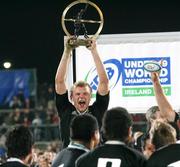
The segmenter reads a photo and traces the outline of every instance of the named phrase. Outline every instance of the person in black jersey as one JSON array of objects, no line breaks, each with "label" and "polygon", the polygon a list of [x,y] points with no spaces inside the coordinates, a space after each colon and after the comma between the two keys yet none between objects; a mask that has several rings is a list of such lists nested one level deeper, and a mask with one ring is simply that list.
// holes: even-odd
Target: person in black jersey
[{"label": "person in black jersey", "polygon": [[[169,102],[164,92],[159,79],[159,73],[157,72],[152,72],[151,74],[151,78],[153,85],[156,101],[158,105],[157,106],[153,106],[148,109],[146,113],[147,125],[147,129],[145,134],[144,134],[145,136],[148,135],[149,131],[154,120],[160,119],[165,121],[172,125],[176,130],[176,137],[178,141],[180,137],[179,129],[178,125],[179,117],[178,113],[173,110],[172,106]],[[141,147],[143,146],[139,146],[137,147]]]},{"label": "person in black jersey", "polygon": [[95,147],[96,147],[99,142],[99,129],[97,119],[93,116],[89,114],[82,114],[84,115],[79,115],[72,119],[70,126],[70,133],[71,141],[67,148],[65,148],[57,154],[52,164],[52,167],[60,167],[58,166],[67,167],[75,167],[75,162],[78,157],[84,153],[87,152]]},{"label": "person in black jersey", "polygon": [[107,141],[102,145],[89,152],[84,154],[77,159],[76,163],[76,167],[144,167],[146,163],[146,160],[144,156],[136,150],[127,146],[127,144],[132,134],[132,119],[130,115],[126,109],[121,107],[116,107],[106,111],[103,118],[102,127],[103,132],[105,137]]},{"label": "person in black jersey", "polygon": [[180,144],[176,143],[176,131],[172,126],[167,123],[159,121],[155,121],[152,126],[151,130],[150,131],[150,138],[151,142],[154,146],[155,151],[150,157],[147,162],[147,167],[179,167],[180,165]]},{"label": "person in black jersey", "polygon": [[90,106],[91,94],[92,90],[89,84],[83,81],[79,81],[75,83],[72,87],[70,91],[70,98],[71,102],[69,101],[67,88],[65,83],[65,79],[67,72],[67,68],[69,64],[72,50],[74,49],[74,46],[69,45],[68,40],[69,42],[69,38],[66,43],[64,51],[59,65],[57,71],[55,80],[56,98],[56,104],[58,112],[58,114],[60,118],[60,126],[61,136],[63,147],[63,148],[68,146],[69,142],[69,126],[70,122],[74,116],[82,114],[89,113],[93,115],[97,118],[100,127],[101,125],[101,120],[104,113],[107,110],[109,102],[109,87],[108,85],[109,81],[105,70],[98,53],[96,45],[96,41],[92,39],[89,39],[90,43],[87,47],[91,52],[97,71],[98,77],[97,81],[98,83],[96,98],[95,102],[91,105]]},{"label": "person in black jersey", "polygon": [[19,126],[17,127],[16,127],[8,133],[7,139],[6,140],[7,154],[8,157],[7,162],[4,163],[0,165],[0,167],[28,167],[32,159],[32,152],[33,142],[33,138],[32,134],[28,128],[23,126]]},{"label": "person in black jersey", "polygon": [[161,86],[159,79],[159,74],[156,72],[152,72],[151,75],[151,77],[154,89],[156,99],[158,106],[152,106],[151,109],[150,107],[146,113],[146,117],[149,124],[148,126],[148,130],[149,130],[151,125],[150,125],[154,120],[158,119],[162,119],[167,122],[171,124],[176,130],[177,134],[177,138],[179,141],[179,129],[177,123],[179,121],[179,117],[178,113],[175,112],[172,107],[165,95]]},{"label": "person in black jersey", "polygon": [[169,122],[176,122],[178,118],[178,116],[176,112],[174,111],[165,94],[164,93],[160,83],[159,77],[159,73],[157,72],[152,72],[151,74],[151,78],[153,85],[155,95],[158,106],[153,106],[147,110],[146,117],[148,121],[152,121],[156,119],[165,119]]}]

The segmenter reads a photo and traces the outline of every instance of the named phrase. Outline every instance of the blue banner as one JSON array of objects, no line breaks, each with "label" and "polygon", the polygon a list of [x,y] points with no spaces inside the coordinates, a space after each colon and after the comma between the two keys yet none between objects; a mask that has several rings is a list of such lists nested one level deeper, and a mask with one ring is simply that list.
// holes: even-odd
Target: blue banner
[{"label": "blue banner", "polygon": [[170,66],[170,57],[150,57],[148,58],[123,58],[122,61],[123,68],[122,77],[122,85],[125,86],[135,86],[148,85],[152,85],[152,82],[150,78],[151,75],[150,72],[145,71],[143,66],[145,62],[152,61],[161,62],[159,61],[163,60],[162,68],[161,70],[160,77],[160,81],[162,85],[172,84],[171,83],[171,78],[170,73],[171,75]]},{"label": "blue banner", "polygon": [[23,91],[24,95],[25,98],[29,98],[30,93],[29,89],[30,71],[26,70],[15,70],[11,71],[7,70],[8,71],[4,70],[5,71],[0,71],[0,106],[6,105],[6,104],[10,102],[10,101],[19,91]]}]

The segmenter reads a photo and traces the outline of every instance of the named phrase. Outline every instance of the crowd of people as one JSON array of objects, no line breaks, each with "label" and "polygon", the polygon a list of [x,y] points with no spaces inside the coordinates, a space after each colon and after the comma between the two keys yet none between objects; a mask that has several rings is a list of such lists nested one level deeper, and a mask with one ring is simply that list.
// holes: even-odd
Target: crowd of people
[{"label": "crowd of people", "polygon": [[[0,124],[2,128],[0,128],[0,133],[4,126],[8,126],[7,127],[14,125],[21,124],[25,126],[30,126],[34,129],[37,127],[43,128],[47,128],[43,125],[49,125],[49,129],[51,125],[55,125],[51,127],[58,127],[59,119],[57,114],[57,110],[55,104],[55,97],[54,88],[49,84],[42,84],[38,86],[37,99],[38,99],[35,106],[31,107],[31,100],[25,100],[25,96],[24,98],[22,91],[18,96],[13,96],[12,100],[9,101],[9,107],[5,109],[1,109],[0,112]],[[37,136],[37,141],[47,137],[45,137],[42,133],[42,137],[41,135],[39,140]]]},{"label": "crowd of people", "polygon": [[[62,143],[58,151],[46,151],[42,152],[34,147],[33,139],[33,135],[28,126],[22,125],[16,127],[10,131],[6,139],[7,156],[4,161],[0,166],[15,166],[47,167],[51,166],[54,167],[132,167],[173,167],[180,166],[179,141],[179,115],[172,107],[164,93],[159,80],[159,72],[151,72],[151,78],[157,104],[157,106],[151,106],[146,113],[146,125],[145,130],[140,129],[135,131],[133,128],[133,120],[132,116],[126,108],[119,106],[112,108],[108,108],[109,101],[110,97],[109,82],[107,75],[97,49],[96,41],[93,39],[88,39],[86,47],[91,53],[97,72],[99,80],[95,102],[90,105],[92,90],[88,83],[81,81],[75,82],[69,92],[67,89],[66,82],[67,68],[69,64],[72,51],[79,46],[73,43],[74,37],[67,39],[61,60],[58,67],[55,79],[55,96],[57,119],[60,127],[59,131]],[[38,123],[42,123],[39,119],[38,111],[34,118],[34,122]],[[54,105],[54,99],[47,104],[50,106]],[[139,120],[136,116],[134,120]]]}]

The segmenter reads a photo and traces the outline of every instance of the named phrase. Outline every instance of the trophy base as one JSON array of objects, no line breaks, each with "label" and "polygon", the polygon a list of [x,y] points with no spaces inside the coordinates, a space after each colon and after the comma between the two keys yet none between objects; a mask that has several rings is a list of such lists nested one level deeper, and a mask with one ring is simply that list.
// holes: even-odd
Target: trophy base
[{"label": "trophy base", "polygon": [[69,39],[68,44],[73,47],[84,46],[88,47],[91,43],[91,40],[89,39],[79,39],[75,38],[73,39]]}]

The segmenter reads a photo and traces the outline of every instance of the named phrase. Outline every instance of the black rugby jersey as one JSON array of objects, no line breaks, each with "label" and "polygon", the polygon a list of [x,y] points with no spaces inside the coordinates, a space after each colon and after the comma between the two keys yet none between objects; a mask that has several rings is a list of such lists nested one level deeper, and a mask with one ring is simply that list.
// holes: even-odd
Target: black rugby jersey
[{"label": "black rugby jersey", "polygon": [[142,154],[131,148],[130,148],[124,144],[118,144],[116,141],[116,144],[108,144],[108,142],[105,142],[107,143],[103,145],[98,147],[95,149],[79,157],[76,162],[76,167],[115,167],[145,167],[146,163],[146,159],[145,158]]},{"label": "black rugby jersey", "polygon": [[147,167],[180,167],[180,144],[173,144],[166,146],[159,149],[152,154],[147,163]]},{"label": "black rugby jersey", "polygon": [[75,167],[75,162],[80,155],[89,151],[86,147],[80,144],[75,143],[70,143],[72,144],[68,145],[69,146],[58,153],[53,161],[52,166],[53,167],[60,167],[58,166],[65,167]]},{"label": "black rugby jersey", "polygon": [[[70,138],[70,123],[71,121],[74,117],[75,116],[79,114],[76,110],[74,106],[69,101],[68,96],[68,92],[66,92],[66,93],[62,95],[56,94],[56,105],[58,110],[58,114],[60,118],[60,129],[61,133],[60,133],[63,146],[63,148],[67,147],[70,141],[69,136]],[[89,107],[87,113],[91,114],[96,117],[97,121],[98,121],[99,127],[101,127],[103,114],[107,110],[109,102],[109,93],[106,95],[102,96],[97,93],[96,96],[96,101],[90,106]]]}]

